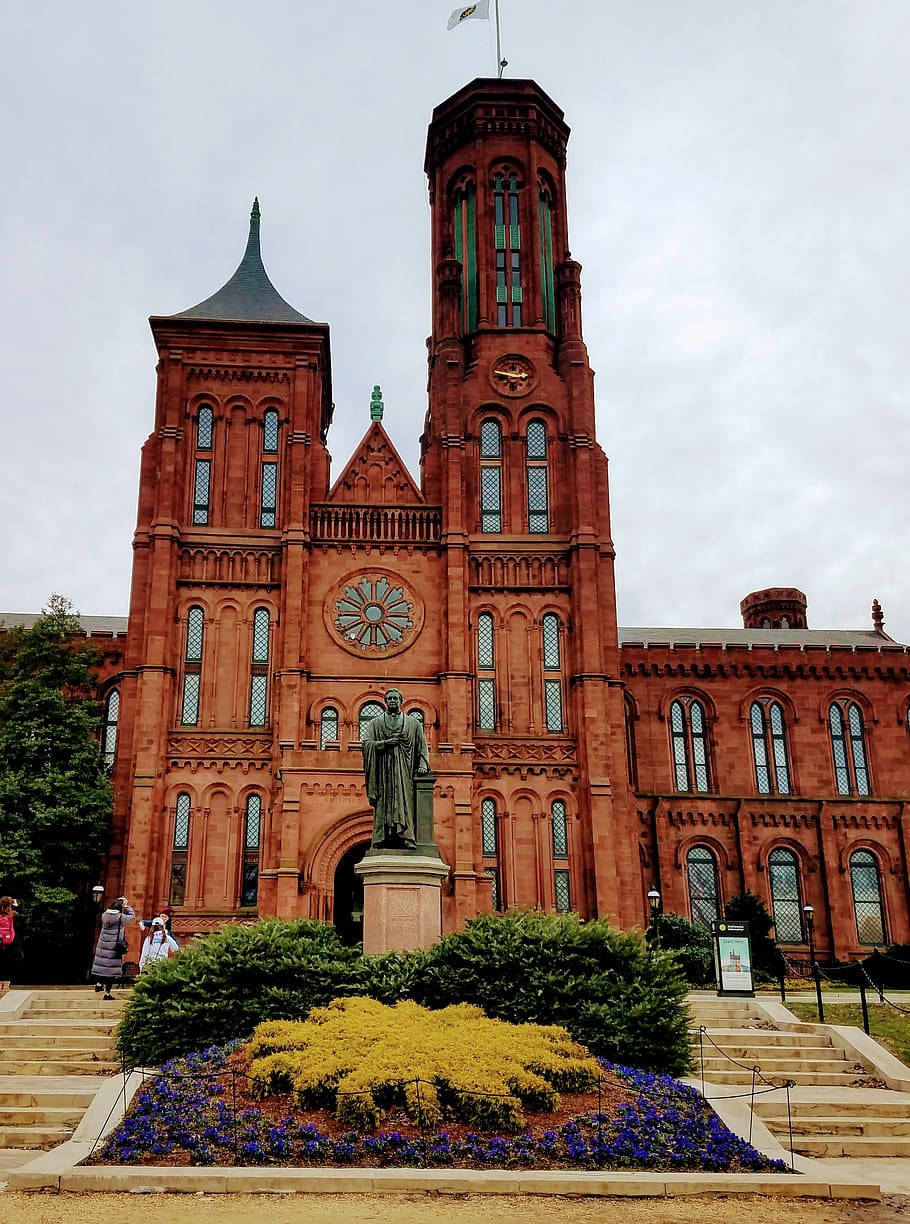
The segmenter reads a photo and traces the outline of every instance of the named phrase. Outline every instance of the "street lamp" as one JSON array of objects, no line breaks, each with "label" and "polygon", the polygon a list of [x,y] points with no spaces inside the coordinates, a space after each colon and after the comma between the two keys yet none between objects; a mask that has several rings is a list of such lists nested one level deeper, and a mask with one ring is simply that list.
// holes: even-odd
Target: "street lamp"
[{"label": "street lamp", "polygon": [[810,965],[815,984],[817,1001],[818,1023],[825,1023],[824,1009],[822,998],[820,975],[816,958],[814,936],[814,907],[810,904],[806,904],[803,909],[808,937],[810,958]]},{"label": "street lamp", "polygon": [[104,894],[104,887],[100,884],[96,884],[92,889],[92,898],[95,905],[99,907]]},{"label": "street lamp", "polygon": [[650,909],[650,926],[653,933],[653,945],[659,949],[660,943],[659,929],[656,925],[660,910],[661,902],[661,895],[653,885],[647,894],[647,898]]}]

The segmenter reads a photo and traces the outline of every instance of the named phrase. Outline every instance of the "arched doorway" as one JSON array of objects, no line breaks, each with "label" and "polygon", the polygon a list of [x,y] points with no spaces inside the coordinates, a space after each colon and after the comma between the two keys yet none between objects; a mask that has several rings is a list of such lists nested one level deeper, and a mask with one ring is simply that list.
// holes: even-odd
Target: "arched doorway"
[{"label": "arched doorway", "polygon": [[354,868],[362,860],[371,843],[367,841],[350,848],[340,859],[334,874],[333,907],[335,929],[343,943],[354,946],[363,942],[363,904],[364,892],[362,879],[355,873]]}]

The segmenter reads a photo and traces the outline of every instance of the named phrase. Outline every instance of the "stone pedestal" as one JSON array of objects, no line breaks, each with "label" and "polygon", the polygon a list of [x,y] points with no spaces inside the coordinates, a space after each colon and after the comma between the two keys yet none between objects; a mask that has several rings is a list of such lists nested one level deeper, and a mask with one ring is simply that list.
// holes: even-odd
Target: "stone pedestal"
[{"label": "stone pedestal", "polygon": [[363,950],[366,955],[428,947],[441,936],[441,885],[450,868],[437,856],[396,850],[372,850],[354,869],[364,882]]}]

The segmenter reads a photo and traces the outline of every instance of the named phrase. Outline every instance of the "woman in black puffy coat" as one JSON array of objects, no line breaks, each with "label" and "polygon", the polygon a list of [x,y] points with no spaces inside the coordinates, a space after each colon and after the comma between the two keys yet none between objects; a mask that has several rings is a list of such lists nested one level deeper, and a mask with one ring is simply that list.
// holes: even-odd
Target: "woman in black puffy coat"
[{"label": "woman in black puffy coat", "polygon": [[95,991],[105,990],[104,999],[113,999],[112,989],[114,982],[121,977],[123,964],[123,950],[118,948],[118,944],[125,943],[125,933],[127,925],[135,919],[135,913],[124,897],[119,897],[102,913],[101,928],[96,945],[91,972],[96,980]]}]

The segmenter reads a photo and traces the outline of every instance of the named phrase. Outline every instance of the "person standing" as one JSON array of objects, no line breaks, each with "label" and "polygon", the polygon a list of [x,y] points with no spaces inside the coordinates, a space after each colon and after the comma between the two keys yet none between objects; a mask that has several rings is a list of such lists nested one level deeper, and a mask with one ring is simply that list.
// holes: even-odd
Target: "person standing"
[{"label": "person standing", "polygon": [[14,945],[16,938],[16,932],[14,919],[15,909],[14,900],[9,896],[2,896],[0,900],[0,994],[4,993],[10,989],[11,968],[16,951]]},{"label": "person standing", "polygon": [[113,1000],[112,989],[114,982],[122,976],[123,958],[127,949],[125,937],[126,926],[135,919],[135,913],[124,897],[118,897],[102,915],[100,932],[97,940],[91,972],[96,980],[95,991],[105,990],[104,1000]]},{"label": "person standing", "polygon": [[150,964],[160,960],[166,960],[173,953],[180,951],[177,941],[167,932],[165,918],[159,915],[152,922],[149,930],[145,937],[140,955],[139,968],[140,974]]}]

